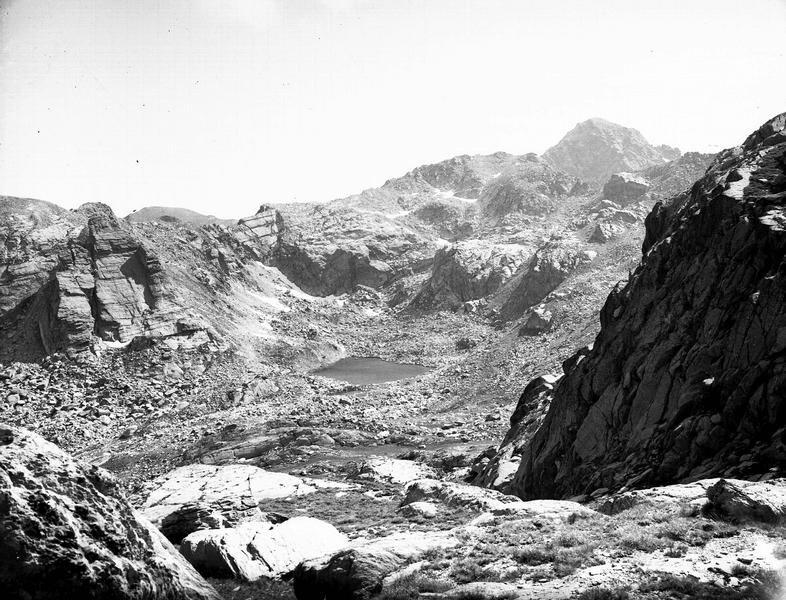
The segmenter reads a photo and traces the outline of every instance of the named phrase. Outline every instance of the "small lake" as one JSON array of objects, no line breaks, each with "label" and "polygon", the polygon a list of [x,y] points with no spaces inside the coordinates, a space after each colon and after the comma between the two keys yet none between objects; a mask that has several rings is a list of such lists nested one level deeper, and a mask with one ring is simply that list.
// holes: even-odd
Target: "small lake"
[{"label": "small lake", "polygon": [[321,376],[357,385],[365,385],[381,383],[416,377],[429,372],[432,368],[419,365],[400,363],[373,357],[352,357],[342,359],[332,364],[317,370],[313,373]]}]

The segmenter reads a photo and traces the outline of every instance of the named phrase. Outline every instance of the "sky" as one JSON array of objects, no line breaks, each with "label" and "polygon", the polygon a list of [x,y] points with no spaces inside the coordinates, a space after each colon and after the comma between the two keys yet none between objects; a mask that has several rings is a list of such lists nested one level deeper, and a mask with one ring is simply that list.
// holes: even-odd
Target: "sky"
[{"label": "sky", "polygon": [[763,122],[786,109],[785,0],[655,0],[649,1],[575,0],[0,0],[0,194],[44,199],[71,208],[88,201],[107,202],[120,216],[147,205],[180,206],[229,219],[253,214],[261,203],[324,201],[374,187],[421,164],[436,162],[459,154],[544,152],[578,122],[596,116],[639,129],[651,143],[675,145],[684,150],[716,151],[737,144]]}]

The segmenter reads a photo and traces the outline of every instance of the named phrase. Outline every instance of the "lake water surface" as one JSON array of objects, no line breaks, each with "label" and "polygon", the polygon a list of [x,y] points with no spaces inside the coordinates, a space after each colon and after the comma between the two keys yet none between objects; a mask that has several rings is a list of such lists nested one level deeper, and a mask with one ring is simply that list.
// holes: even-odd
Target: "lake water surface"
[{"label": "lake water surface", "polygon": [[342,359],[332,364],[315,371],[317,375],[357,385],[364,385],[380,383],[416,377],[429,372],[431,368],[420,365],[393,362],[373,357],[351,357]]}]

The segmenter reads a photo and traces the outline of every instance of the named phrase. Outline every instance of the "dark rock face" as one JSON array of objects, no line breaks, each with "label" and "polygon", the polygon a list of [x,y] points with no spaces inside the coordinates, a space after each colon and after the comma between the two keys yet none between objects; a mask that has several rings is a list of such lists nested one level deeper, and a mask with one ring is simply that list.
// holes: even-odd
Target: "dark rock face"
[{"label": "dark rock face", "polygon": [[721,475],[751,477],[786,469],[786,188],[786,117],[784,113],[762,126],[739,147],[721,152],[702,180],[667,204],[658,204],[648,218],[643,261],[627,284],[612,291],[601,313],[601,330],[591,351],[566,362],[564,379],[553,389],[550,409],[541,427],[524,450],[512,489],[524,498],[570,496],[604,487],[641,486]]},{"label": "dark rock face", "polygon": [[613,175],[604,186],[603,191],[603,197],[616,203],[623,204],[637,200],[649,190],[649,185],[645,178],[629,173],[618,173]]},{"label": "dark rock face", "polygon": [[673,159],[678,150],[669,148],[664,155],[662,149],[651,146],[638,130],[621,126],[599,118],[593,118],[578,124],[556,145],[546,151],[542,157],[558,169],[586,181],[598,183],[606,181],[613,173],[638,171]]},{"label": "dark rock face", "polygon": [[59,449],[36,435],[21,429],[0,425],[0,580],[4,599],[57,600],[112,598],[120,599],[219,600],[219,596],[152,525],[136,514],[120,493],[119,487],[109,474],[97,468],[79,464]]}]

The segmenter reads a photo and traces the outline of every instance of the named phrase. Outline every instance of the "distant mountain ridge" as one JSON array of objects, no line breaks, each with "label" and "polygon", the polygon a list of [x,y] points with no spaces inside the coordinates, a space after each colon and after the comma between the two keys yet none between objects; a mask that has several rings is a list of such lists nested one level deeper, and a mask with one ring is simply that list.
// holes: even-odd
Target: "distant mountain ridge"
[{"label": "distant mountain ridge", "polygon": [[160,222],[175,223],[179,222],[198,226],[212,224],[218,224],[231,225],[237,222],[237,219],[220,219],[212,215],[205,215],[189,209],[176,207],[148,206],[135,211],[129,214],[124,218],[128,221],[135,223],[156,221]]}]

